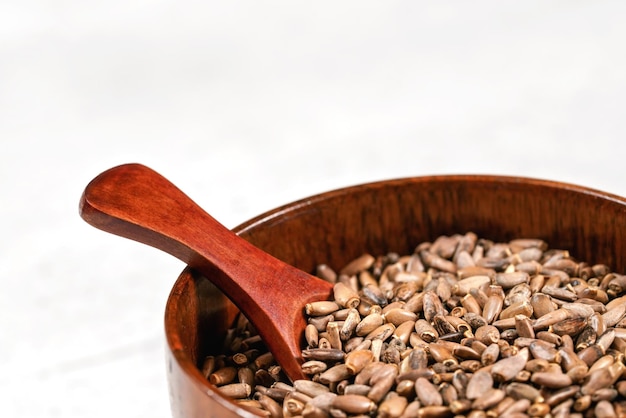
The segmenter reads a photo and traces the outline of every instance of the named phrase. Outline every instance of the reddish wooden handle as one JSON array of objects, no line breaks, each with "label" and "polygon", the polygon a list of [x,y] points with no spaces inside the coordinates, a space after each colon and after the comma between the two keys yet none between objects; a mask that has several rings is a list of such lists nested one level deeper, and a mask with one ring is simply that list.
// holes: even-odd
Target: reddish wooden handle
[{"label": "reddish wooden handle", "polygon": [[304,324],[303,307],[307,302],[328,298],[332,288],[329,283],[309,275],[267,254],[236,235],[218,222],[169,181],[151,169],[139,164],[129,164],[112,168],[102,173],[89,183],[82,196],[80,204],[80,213],[83,219],[91,225],[108,232],[150,245],[177,257],[206,276],[231,299],[255,326],[284,370],[292,379],[304,377],[299,367],[300,357],[300,342]]}]

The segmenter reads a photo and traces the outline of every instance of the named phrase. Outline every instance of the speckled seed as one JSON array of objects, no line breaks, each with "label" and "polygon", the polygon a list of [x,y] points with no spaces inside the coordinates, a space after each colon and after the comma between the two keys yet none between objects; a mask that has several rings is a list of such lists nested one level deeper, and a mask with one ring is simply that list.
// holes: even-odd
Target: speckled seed
[{"label": "speckled seed", "polygon": [[314,348],[312,349],[308,349],[302,350],[302,354],[303,358],[308,360],[333,361],[340,361],[344,359],[345,355],[344,351],[339,349],[327,348]]}]

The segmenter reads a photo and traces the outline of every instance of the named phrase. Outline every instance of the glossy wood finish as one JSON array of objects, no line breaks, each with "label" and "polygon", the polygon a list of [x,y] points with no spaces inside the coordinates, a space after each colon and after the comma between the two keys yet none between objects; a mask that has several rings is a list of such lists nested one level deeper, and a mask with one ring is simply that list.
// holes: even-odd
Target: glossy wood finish
[{"label": "glossy wood finish", "polygon": [[332,291],[332,285],[280,261],[243,240],[219,223],[164,177],[147,167],[137,164],[127,164],[109,169],[90,182],[83,193],[80,204],[80,213],[84,220],[100,229],[153,246],[179,258],[209,279],[230,298],[249,319],[263,338],[286,374],[292,379],[303,379],[304,375],[301,370],[301,335],[305,325],[303,307],[307,302],[328,298]]},{"label": "glossy wood finish", "polygon": [[[482,237],[503,240],[519,237],[537,237],[545,239],[551,246],[568,249],[579,259],[611,265],[618,272],[626,272],[626,200],[620,197],[572,185],[532,179],[490,176],[435,176],[394,180],[362,185],[325,193],[284,206],[259,216],[233,230],[243,238],[280,259],[303,270],[313,272],[317,263],[325,262],[337,268],[364,252],[378,254],[392,251],[410,253],[419,242],[433,239],[440,235],[474,231]],[[165,327],[167,342],[167,366],[173,417],[181,418],[252,416],[249,412],[217,394],[216,389],[204,379],[197,367],[206,354],[218,352],[225,332],[237,313],[237,308],[207,280],[188,268],[183,271],[174,285],[165,310]],[[281,298],[280,292],[273,297]]]}]

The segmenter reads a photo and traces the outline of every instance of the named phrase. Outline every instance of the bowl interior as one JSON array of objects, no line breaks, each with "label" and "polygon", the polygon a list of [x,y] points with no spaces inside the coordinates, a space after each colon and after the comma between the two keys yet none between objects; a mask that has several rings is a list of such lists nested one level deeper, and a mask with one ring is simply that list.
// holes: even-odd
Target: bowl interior
[{"label": "bowl interior", "polygon": [[[542,238],[553,248],[567,249],[576,259],[609,265],[616,272],[626,271],[626,261],[623,256],[626,243],[626,200],[616,196],[582,187],[555,182],[524,178],[493,176],[431,176],[379,182],[328,192],[287,205],[254,218],[234,229],[239,235],[280,259],[311,273],[318,263],[325,263],[337,269],[365,252],[377,255],[393,251],[403,255],[411,252],[419,242],[434,240],[438,236],[473,231],[480,237],[501,241],[524,237]],[[222,338],[238,311],[209,281],[195,275],[188,268],[180,276],[174,287],[166,308],[166,333],[170,351],[169,364],[172,405],[175,416],[206,416],[206,408],[211,407],[225,416],[247,415],[245,411],[215,393],[198,371],[198,363],[206,354],[217,352]]]}]

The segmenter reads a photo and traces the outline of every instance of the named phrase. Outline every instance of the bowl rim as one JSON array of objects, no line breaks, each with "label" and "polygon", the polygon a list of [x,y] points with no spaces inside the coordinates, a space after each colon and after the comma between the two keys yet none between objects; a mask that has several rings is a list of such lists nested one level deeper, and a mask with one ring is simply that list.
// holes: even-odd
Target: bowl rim
[{"label": "bowl rim", "polygon": [[[523,184],[578,193],[618,204],[626,207],[626,198],[613,193],[590,187],[567,182],[533,177],[510,175],[488,174],[437,174],[394,178],[367,182],[337,188],[324,192],[318,193],[286,203],[264,212],[238,225],[231,230],[238,235],[242,235],[262,224],[266,224],[286,217],[304,207],[369,188],[377,188],[393,186],[400,186],[406,184],[464,182],[476,184],[480,182],[505,185],[510,184]],[[179,366],[187,375],[196,388],[214,401],[233,412],[245,417],[255,417],[260,416],[239,406],[228,398],[220,395],[204,376],[183,349],[180,337],[174,328],[169,326],[169,318],[175,316],[173,308],[174,302],[180,295],[187,277],[192,274],[191,269],[187,266],[180,274],[174,284],[166,302],[165,313],[165,329],[167,348]]]}]

